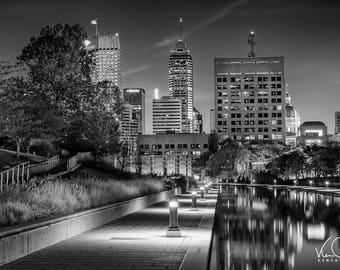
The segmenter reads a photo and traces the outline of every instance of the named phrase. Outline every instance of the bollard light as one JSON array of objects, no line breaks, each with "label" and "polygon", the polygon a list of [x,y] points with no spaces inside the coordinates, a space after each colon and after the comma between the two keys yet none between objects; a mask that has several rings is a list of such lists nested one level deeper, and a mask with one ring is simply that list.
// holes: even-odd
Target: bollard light
[{"label": "bollard light", "polygon": [[309,182],[310,187],[311,186],[313,185],[313,181],[311,179]]},{"label": "bollard light", "polygon": [[329,186],[329,181],[325,181],[325,184],[328,189]]},{"label": "bollard light", "polygon": [[277,183],[277,180],[275,178],[273,181],[274,185],[278,184]]},{"label": "bollard light", "polygon": [[167,230],[166,236],[169,237],[180,237],[181,235],[180,228],[179,230],[178,223],[178,201],[176,198],[172,198],[169,202],[169,226]]},{"label": "bollard light", "polygon": [[295,186],[297,184],[297,180],[295,180],[293,182]]},{"label": "bollard light", "polygon": [[204,187],[200,187],[200,199],[203,200],[205,199],[204,194]]},{"label": "bollard light", "polygon": [[197,193],[196,191],[192,191],[192,203],[191,210],[194,211],[198,211],[197,204]]}]

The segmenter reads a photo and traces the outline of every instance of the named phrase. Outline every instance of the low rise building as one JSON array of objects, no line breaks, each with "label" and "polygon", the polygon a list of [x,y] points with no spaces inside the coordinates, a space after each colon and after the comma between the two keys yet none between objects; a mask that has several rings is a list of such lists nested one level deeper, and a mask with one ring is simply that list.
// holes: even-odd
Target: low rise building
[{"label": "low rise building", "polygon": [[313,145],[325,146],[328,142],[327,127],[323,122],[319,121],[307,121],[300,125],[298,132],[299,132],[298,143],[300,145],[310,146]]},{"label": "low rise building", "polygon": [[139,135],[137,138],[138,153],[141,161],[141,170],[142,174],[147,174],[168,175],[179,174],[187,176],[193,176],[192,161],[208,150],[208,140],[209,134],[179,133],[169,133],[171,134]]}]

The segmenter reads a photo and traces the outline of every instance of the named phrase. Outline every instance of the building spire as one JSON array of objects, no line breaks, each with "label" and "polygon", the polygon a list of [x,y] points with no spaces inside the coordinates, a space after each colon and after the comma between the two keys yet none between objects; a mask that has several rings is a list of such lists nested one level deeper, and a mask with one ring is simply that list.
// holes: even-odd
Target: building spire
[{"label": "building spire", "polygon": [[254,49],[254,48],[256,44],[255,37],[255,33],[254,31],[250,31],[248,35],[248,44],[250,44],[250,52],[248,53],[248,57],[255,57],[256,55]]},{"label": "building spire", "polygon": [[181,17],[179,19],[179,31],[180,37],[179,35],[180,39],[181,41],[183,37],[183,32],[182,25],[183,21]]}]

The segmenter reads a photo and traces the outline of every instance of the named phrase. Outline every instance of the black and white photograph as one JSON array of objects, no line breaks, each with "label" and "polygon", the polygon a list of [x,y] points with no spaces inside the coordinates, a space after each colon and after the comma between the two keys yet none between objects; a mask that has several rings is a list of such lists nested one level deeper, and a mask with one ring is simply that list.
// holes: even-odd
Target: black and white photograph
[{"label": "black and white photograph", "polygon": [[0,270],[293,270],[340,270],[340,0],[31,0],[0,0]]}]

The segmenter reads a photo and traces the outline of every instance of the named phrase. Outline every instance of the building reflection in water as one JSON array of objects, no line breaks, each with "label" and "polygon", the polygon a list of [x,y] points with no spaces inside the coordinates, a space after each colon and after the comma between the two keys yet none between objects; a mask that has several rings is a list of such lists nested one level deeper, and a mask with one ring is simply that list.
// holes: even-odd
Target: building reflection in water
[{"label": "building reflection in water", "polygon": [[[283,189],[272,188],[236,187],[225,186],[220,194],[215,225],[210,269],[259,269],[263,270],[270,269],[296,269],[296,260],[303,248],[307,248],[307,244],[320,247],[329,236],[331,229],[335,230],[340,228],[340,198],[312,193]],[[318,261],[314,250],[310,255],[310,260]],[[334,214],[339,217],[334,219]],[[339,236],[338,230],[335,235]]]}]

